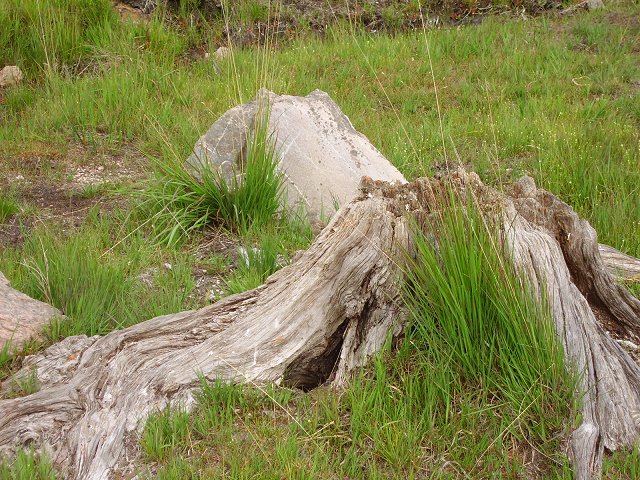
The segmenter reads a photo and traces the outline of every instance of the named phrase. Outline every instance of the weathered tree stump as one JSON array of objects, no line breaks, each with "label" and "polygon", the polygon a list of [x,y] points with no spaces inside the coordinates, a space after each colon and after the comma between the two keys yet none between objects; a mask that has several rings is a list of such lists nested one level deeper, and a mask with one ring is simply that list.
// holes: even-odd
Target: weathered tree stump
[{"label": "weathered tree stump", "polygon": [[530,178],[521,179],[507,195],[482,185],[476,175],[459,171],[441,180],[421,179],[401,186],[364,179],[360,196],[344,206],[300,259],[270,277],[263,286],[198,310],[159,317],[102,337],[71,337],[26,360],[20,376],[36,368],[42,390],[27,397],[0,401],[0,452],[9,453],[28,442],[43,446],[68,479],[105,479],[127,462],[127,440],[139,432],[147,415],[171,402],[191,406],[200,377],[247,382],[276,382],[308,389],[324,383],[343,384],[351,372],[379,350],[389,335],[400,336],[405,319],[401,294],[404,255],[412,250],[411,217],[421,218],[443,208],[452,188],[462,194],[472,193],[488,217],[502,226],[503,239],[518,269],[550,300],[557,333],[564,343],[567,361],[583,375],[577,393],[582,400],[582,423],[572,435],[570,452],[578,479],[591,479],[600,472],[603,452],[631,445],[640,437],[640,368],[614,339],[619,337],[637,343],[640,338],[640,302],[616,282],[606,267],[613,268],[616,261],[602,262],[594,229],[552,194],[537,189]]}]

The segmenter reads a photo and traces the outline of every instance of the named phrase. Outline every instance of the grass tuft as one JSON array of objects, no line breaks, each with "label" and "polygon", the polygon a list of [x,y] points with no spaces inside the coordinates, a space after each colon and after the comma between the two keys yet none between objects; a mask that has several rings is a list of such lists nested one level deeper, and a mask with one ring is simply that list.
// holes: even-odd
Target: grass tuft
[{"label": "grass tuft", "polygon": [[416,259],[410,261],[405,299],[412,319],[406,347],[410,349],[430,371],[438,372],[434,403],[425,406],[425,410],[449,418],[452,414],[450,407],[461,393],[471,386],[484,403],[504,402],[514,414],[520,428],[544,437],[548,432],[542,420],[553,405],[561,404],[570,398],[571,381],[564,368],[562,347],[557,338],[548,308],[535,300],[532,291],[515,271],[497,239],[499,234],[485,224],[482,215],[470,204],[464,205],[452,197],[451,204],[436,223],[428,226],[437,232],[435,240],[416,229]]},{"label": "grass tuft", "polygon": [[[26,396],[36,392],[40,389],[40,384],[37,375],[37,369],[31,369],[26,375],[16,378],[12,377],[9,381],[9,389],[4,396],[4,398],[13,398]],[[0,365],[2,364],[2,360],[0,358]]]},{"label": "grass tuft", "polygon": [[51,72],[69,70],[81,70],[81,65],[89,56],[92,50],[91,45],[101,41],[113,29],[117,27],[117,17],[109,0],[6,0],[0,10],[0,45],[4,45],[0,53],[0,64],[17,64],[29,74],[36,74],[42,71]]},{"label": "grass tuft", "polygon": [[20,211],[18,204],[13,198],[5,196],[0,196],[0,225],[8,221],[9,219]]},{"label": "grass tuft", "polygon": [[268,276],[275,272],[281,266],[279,257],[285,253],[282,245],[278,243],[280,239],[278,234],[273,235],[263,234],[260,239],[260,243],[258,247],[241,247],[237,268],[226,281],[227,293],[232,294],[243,292],[262,285]]},{"label": "grass tuft", "polygon": [[199,159],[197,168],[188,166],[180,156],[154,161],[159,174],[157,183],[150,189],[142,194],[145,198],[144,207],[154,212],[152,221],[157,240],[162,244],[173,245],[194,232],[213,224],[220,224],[233,231],[241,233],[260,228],[272,222],[280,208],[282,195],[282,177],[278,170],[278,160],[273,141],[268,130],[268,117],[260,114],[253,136],[248,139],[245,156],[239,169],[233,167],[228,179],[223,172],[203,159]]},{"label": "grass tuft", "polygon": [[172,453],[180,452],[181,445],[184,445],[188,438],[189,434],[189,417],[187,413],[179,409],[174,409],[167,407],[162,411],[150,416],[147,421],[142,435],[141,444],[148,457],[156,461],[163,461]]},{"label": "grass tuft", "polygon": [[43,454],[38,454],[33,450],[20,450],[11,461],[0,457],[0,477],[4,480],[55,480],[57,476],[49,459]]},{"label": "grass tuft", "polygon": [[[193,286],[193,279],[184,255],[151,248],[141,231],[134,231],[127,235],[123,235],[119,222],[126,222],[123,215],[116,212],[107,217],[96,213],[90,215],[84,226],[61,235],[56,231],[55,226],[46,225],[36,228],[20,248],[0,251],[0,269],[11,281],[14,287],[33,297],[46,302],[61,310],[65,318],[53,320],[45,333],[49,341],[57,341],[69,335],[100,335],[160,315],[187,309],[191,306],[188,296]],[[146,286],[138,277],[149,269],[157,270],[152,287]],[[170,261],[172,269],[162,269],[158,266],[158,257]]]}]

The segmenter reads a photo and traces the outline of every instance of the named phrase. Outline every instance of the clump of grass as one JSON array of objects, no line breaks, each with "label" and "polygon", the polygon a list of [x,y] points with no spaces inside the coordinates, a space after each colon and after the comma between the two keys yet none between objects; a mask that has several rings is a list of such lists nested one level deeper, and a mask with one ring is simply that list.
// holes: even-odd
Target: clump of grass
[{"label": "clump of grass", "polygon": [[262,235],[260,241],[259,247],[241,247],[237,268],[230,277],[226,280],[227,292],[230,294],[239,293],[262,285],[268,276],[275,272],[280,267],[278,256],[285,253],[277,235]]},{"label": "clump of grass", "polygon": [[256,0],[246,0],[248,1],[238,2],[237,11],[238,21],[245,24],[257,22],[266,22],[269,17],[269,6]]},{"label": "clump of grass", "polygon": [[152,415],[148,418],[142,435],[141,444],[146,454],[152,459],[156,461],[163,461],[176,449],[180,449],[185,446],[189,433],[189,416],[184,410],[167,407],[162,411]]},{"label": "clump of grass", "polygon": [[196,466],[192,465],[189,460],[181,457],[174,457],[153,476],[144,476],[141,478],[147,478],[157,480],[181,480],[186,479],[193,480],[197,480],[201,478],[208,478],[202,476],[199,472]]},{"label": "clump of grass", "polygon": [[[36,353],[42,348],[43,340],[38,337],[34,337],[17,346],[10,340],[5,343],[0,350],[0,382],[4,381],[20,368],[22,363],[22,359],[27,356]],[[26,388],[21,390],[28,393],[32,393],[39,388],[37,380],[36,372],[31,372],[31,378],[25,379],[16,383],[18,384],[26,382]]]},{"label": "clump of grass", "polygon": [[12,216],[18,213],[20,209],[17,202],[13,198],[5,196],[1,196],[0,199],[0,224],[2,224],[9,220]]},{"label": "clump of grass", "polygon": [[608,480],[626,479],[630,480],[640,478],[640,447],[637,446],[630,451],[626,450],[620,450],[612,453],[611,456],[606,456],[603,461],[603,479]]},{"label": "clump of grass", "polygon": [[43,453],[37,453],[32,449],[30,450],[21,450],[11,460],[0,458],[0,478],[7,480],[56,480],[56,474],[50,460]]},{"label": "clump of grass", "polygon": [[436,224],[429,226],[437,230],[437,239],[429,237],[416,228],[416,259],[409,262],[406,300],[412,321],[404,349],[410,348],[421,364],[437,375],[438,388],[434,392],[434,403],[424,407],[434,415],[452,416],[451,405],[471,384],[484,403],[505,402],[523,430],[544,437],[548,432],[543,420],[551,409],[570,400],[571,380],[564,368],[562,347],[556,337],[548,308],[535,300],[532,291],[516,272],[502,250],[494,232],[484,222],[482,216],[471,206],[462,205],[452,198],[452,203]]},{"label": "clump of grass", "polygon": [[244,292],[262,285],[269,276],[289,263],[289,261],[295,252],[308,247],[314,236],[308,217],[303,211],[296,215],[291,215],[280,218],[268,225],[257,228],[253,228],[241,235],[241,240],[244,245],[239,247],[236,267],[225,280],[226,287],[225,294],[232,294]]},{"label": "clump of grass", "polygon": [[10,371],[11,364],[12,364],[14,359],[12,343],[11,341],[7,341],[0,349],[0,379],[4,379]]},{"label": "clump of grass", "polygon": [[26,396],[36,392],[40,389],[40,384],[37,375],[37,369],[31,369],[27,374],[20,377],[11,378],[9,381],[9,391],[3,396],[6,398],[13,398]]},{"label": "clump of grass", "polygon": [[82,186],[78,193],[78,196],[86,199],[99,197],[108,193],[116,189],[113,184],[106,182],[102,182],[104,183],[89,184]]},{"label": "clump of grass", "polygon": [[199,390],[196,394],[198,409],[193,417],[192,428],[200,438],[208,438],[215,436],[219,441],[224,438],[228,441],[232,441],[234,421],[245,416],[245,413],[255,407],[262,397],[254,391],[242,385],[219,380],[210,383],[201,377]]},{"label": "clump of grass", "polygon": [[158,181],[149,191],[142,193],[145,197],[144,207],[156,212],[153,216],[153,224],[159,243],[173,245],[192,233],[212,224],[220,224],[233,231],[240,233],[259,228],[273,221],[280,207],[282,194],[282,177],[278,170],[278,160],[273,140],[268,131],[268,116],[259,114],[253,135],[248,140],[245,156],[239,167],[232,167],[228,176],[204,159],[199,159],[196,166],[187,166],[184,160],[177,155],[170,159],[162,159],[155,162],[159,175]]}]

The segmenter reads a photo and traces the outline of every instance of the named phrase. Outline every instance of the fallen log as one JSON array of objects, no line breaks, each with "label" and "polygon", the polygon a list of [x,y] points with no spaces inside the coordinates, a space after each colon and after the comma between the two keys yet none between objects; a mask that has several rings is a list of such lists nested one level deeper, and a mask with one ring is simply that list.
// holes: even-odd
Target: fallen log
[{"label": "fallen log", "polygon": [[405,319],[401,294],[403,269],[401,259],[412,251],[411,218],[424,218],[446,206],[451,189],[465,195],[472,194],[488,218],[501,226],[502,238],[518,270],[550,300],[557,333],[563,343],[568,364],[582,374],[576,395],[582,397],[582,423],[572,435],[570,453],[578,480],[594,478],[600,471],[604,451],[632,445],[640,436],[640,368],[614,339],[640,340],[640,303],[610,275],[600,255],[595,231],[568,206],[524,177],[506,195],[481,184],[477,176],[460,171],[442,179],[421,179],[402,185],[363,179],[360,195],[341,209],[308,250],[296,262],[271,276],[263,286],[222,300],[203,309],[159,317],[102,337],[71,337],[26,360],[18,377],[36,369],[42,390],[26,397],[0,401],[0,452],[11,454],[18,446],[32,443],[43,447],[68,479],[106,479],[126,465],[129,440],[136,437],[149,413],[179,401],[189,409],[201,377],[242,382],[275,382],[308,390],[327,382],[341,386],[390,336],[400,336]]}]

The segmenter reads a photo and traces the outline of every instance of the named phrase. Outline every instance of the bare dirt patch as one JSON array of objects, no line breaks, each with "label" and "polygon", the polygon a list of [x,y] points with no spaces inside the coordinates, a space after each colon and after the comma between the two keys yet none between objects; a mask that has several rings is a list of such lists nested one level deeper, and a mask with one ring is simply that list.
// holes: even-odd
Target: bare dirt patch
[{"label": "bare dirt patch", "polygon": [[[223,296],[226,288],[225,280],[233,270],[233,266],[237,262],[240,240],[220,228],[212,228],[205,231],[194,247],[194,255],[197,259],[192,269],[192,274],[195,280],[195,286],[191,296],[201,303],[209,303],[215,301]],[[207,262],[214,257],[227,259],[227,265],[212,265]]]},{"label": "bare dirt patch", "polygon": [[91,197],[82,197],[65,188],[46,183],[31,184],[17,189],[16,197],[22,208],[22,212],[12,217],[4,224],[0,225],[0,247],[14,247],[23,243],[28,232],[39,223],[45,223],[54,222],[60,225],[62,231],[81,225],[89,212],[94,208],[109,211],[118,203],[118,199],[112,199],[102,195],[98,195]]},{"label": "bare dirt patch", "polygon": [[39,223],[58,223],[62,231],[82,224],[89,213],[96,208],[107,212],[125,205],[127,201],[125,197],[109,193],[114,186],[138,181],[147,175],[144,158],[133,147],[125,146],[115,152],[96,152],[86,145],[76,144],[68,148],[66,152],[44,145],[35,145],[29,150],[14,156],[1,156],[0,181],[0,193],[12,196],[22,210],[0,226],[0,248],[21,245],[28,231]]},{"label": "bare dirt patch", "polygon": [[624,28],[628,28],[631,32],[636,34],[640,33],[640,17],[626,12],[615,11],[609,13],[604,17],[605,21],[613,25],[616,25]]}]

